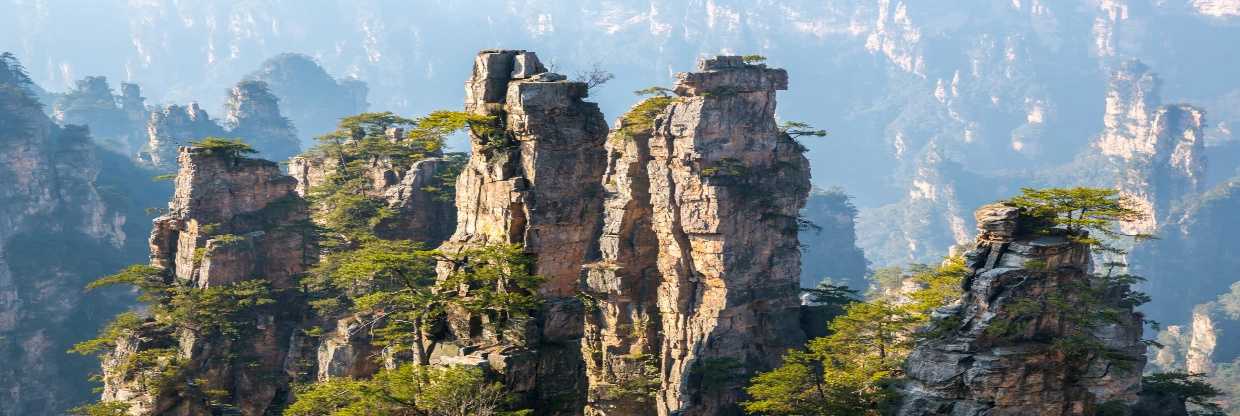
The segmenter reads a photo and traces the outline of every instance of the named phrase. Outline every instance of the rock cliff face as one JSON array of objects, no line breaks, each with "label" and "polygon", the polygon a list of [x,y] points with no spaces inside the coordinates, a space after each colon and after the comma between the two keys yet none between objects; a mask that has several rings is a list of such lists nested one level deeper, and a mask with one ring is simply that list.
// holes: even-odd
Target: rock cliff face
[{"label": "rock cliff face", "polygon": [[1204,111],[1189,105],[1160,105],[1160,80],[1146,65],[1130,60],[1114,71],[1108,88],[1104,120],[1105,130],[1093,145],[1101,155],[1106,156],[1113,167],[1115,186],[1134,199],[1145,212],[1147,220],[1141,222],[1125,224],[1126,231],[1133,232],[1153,233],[1170,212],[1172,202],[1202,191],[1205,169]]},{"label": "rock cliff face", "polygon": [[[246,281],[260,280],[267,285],[278,308],[263,309],[252,317],[252,330],[236,338],[185,327],[161,328],[149,324],[118,344],[114,353],[104,361],[104,401],[124,401],[132,406],[130,414],[202,415],[230,407],[245,415],[263,415],[288,399],[290,374],[285,373],[290,342],[302,310],[295,280],[315,258],[310,242],[306,203],[294,192],[296,180],[282,174],[274,162],[239,157],[196,148],[181,148],[175,192],[167,213],[155,220],[150,239],[150,264],[167,272],[173,284],[198,290],[227,287]],[[166,360],[182,364],[175,379],[183,384],[162,385],[147,372],[131,370],[137,354],[153,352],[161,348],[174,348],[174,355]],[[226,399],[207,400],[202,392],[225,391]]]},{"label": "rock cliff face", "polygon": [[678,73],[675,91],[679,97],[659,118],[650,141],[649,174],[653,228],[660,246],[656,265],[663,278],[657,291],[663,337],[660,349],[661,389],[658,394],[659,414],[700,415],[735,414],[744,376],[776,365],[782,352],[805,341],[797,323],[800,260],[796,219],[810,189],[808,161],[801,155],[802,147],[778,129],[774,117],[776,91],[787,88],[787,72],[745,63],[738,56],[725,56],[701,61],[698,72]]},{"label": "rock cliff face", "polygon": [[[123,157],[104,150],[93,141],[84,128],[72,126],[58,127],[44,114],[15,58],[0,54],[0,356],[6,357],[0,368],[0,415],[50,416],[63,414],[67,409],[90,398],[90,383],[81,377],[98,370],[90,358],[65,355],[66,350],[132,301],[124,294],[109,291],[86,298],[81,288],[88,282],[129,262],[145,257],[146,244],[133,236],[143,234],[143,208],[152,204],[145,193],[163,194],[163,184],[151,185],[150,174],[137,169]],[[149,191],[133,190],[134,183],[146,186]]]},{"label": "rock cliff face", "polygon": [[1115,358],[1094,354],[1071,360],[1050,343],[1082,328],[1073,328],[1072,311],[1043,307],[1034,317],[1023,311],[1031,301],[1037,302],[1074,284],[1091,280],[1091,254],[1088,246],[1070,241],[1064,234],[1032,235],[1028,232],[1031,222],[1015,208],[997,204],[985,206],[976,212],[979,235],[973,248],[964,255],[971,272],[965,278],[965,294],[960,301],[934,313],[943,332],[919,343],[906,361],[908,378],[898,415],[1093,415],[1099,405],[1113,400],[1132,405],[1138,399],[1145,347],[1140,342],[1142,318],[1129,307],[1120,309],[1119,323],[1083,329],[1121,357]]},{"label": "rock cliff face", "polygon": [[135,154],[146,141],[145,125],[147,118],[147,112],[138,84],[122,83],[122,94],[118,96],[114,94],[105,77],[97,76],[90,76],[76,82],[73,89],[59,97],[53,106],[53,120],[62,125],[70,124],[88,126],[93,136],[103,144],[125,154]]},{"label": "rock cliff face", "polygon": [[261,81],[241,81],[230,90],[228,99],[225,104],[226,111],[223,122],[230,136],[246,139],[262,157],[270,160],[283,161],[300,152],[300,143],[297,137],[297,133],[291,122],[282,115],[276,96],[271,93],[266,83]]},{"label": "rock cliff face", "polygon": [[[533,52],[511,50],[482,51],[475,59],[473,75],[466,84],[466,111],[496,117],[502,131],[489,137],[470,136],[474,151],[458,179],[456,191],[457,225],[454,236],[440,248],[450,253],[490,243],[520,243],[535,259],[533,272],[547,279],[539,290],[544,299],[543,311],[525,327],[499,334],[472,330],[468,316],[456,315],[450,324],[458,343],[470,345],[471,356],[489,361],[504,377],[508,386],[537,404],[541,413],[578,413],[583,406],[585,384],[579,345],[582,334],[582,304],[574,298],[582,265],[595,249],[602,201],[599,181],[607,165],[603,145],[608,128],[596,104],[583,101],[587,94],[586,83],[565,81],[562,75],[547,72]],[[448,273],[450,264],[441,264],[441,273]]]},{"label": "rock cliff face", "polygon": [[[465,156],[460,154],[438,155],[415,162],[412,166],[396,166],[388,159],[369,160],[362,175],[368,179],[370,196],[384,198],[396,215],[385,218],[376,226],[376,235],[385,239],[398,239],[418,241],[433,247],[448,239],[454,231],[456,222],[456,208],[448,193],[434,191],[445,186],[440,182],[461,167]],[[305,198],[337,169],[338,159],[307,153],[289,159],[289,172],[297,181],[296,191]],[[394,129],[388,133],[390,140],[400,140],[400,131]]]},{"label": "rock cliff face", "polygon": [[264,81],[270,88],[272,93],[281,100],[285,114],[299,129],[302,146],[308,148],[314,144],[314,137],[332,130],[338,120],[344,117],[366,111],[368,88],[365,83],[356,79],[335,79],[329,74],[312,58],[306,55],[291,53],[283,53],[265,60],[257,70],[245,76],[246,81]]},{"label": "rock cliff face", "polygon": [[147,124],[148,140],[145,148],[138,159],[157,170],[172,171],[176,168],[178,148],[211,136],[241,139],[258,151],[257,156],[271,160],[285,160],[300,151],[295,129],[288,119],[282,116],[278,100],[262,81],[241,81],[229,90],[229,97],[225,105],[226,111],[222,125],[213,119],[195,102],[187,106],[170,105],[152,113]]},{"label": "rock cliff face", "polygon": [[659,389],[658,368],[661,320],[657,303],[658,289],[663,279],[657,265],[659,242],[653,228],[650,181],[647,164],[651,161],[649,143],[654,131],[656,119],[673,99],[657,97],[644,101],[618,120],[606,143],[608,166],[602,182],[605,193],[603,222],[599,244],[600,260],[586,265],[581,290],[593,303],[585,315],[585,338],[582,345],[589,383],[586,415],[647,415],[656,413],[653,394]]},{"label": "rock cliff face", "polygon": [[211,136],[224,136],[224,129],[210,119],[209,115],[194,102],[187,106],[169,105],[152,113],[147,125],[148,141],[144,150],[139,156],[139,160],[158,170],[171,171],[176,169],[178,148],[196,140]]}]

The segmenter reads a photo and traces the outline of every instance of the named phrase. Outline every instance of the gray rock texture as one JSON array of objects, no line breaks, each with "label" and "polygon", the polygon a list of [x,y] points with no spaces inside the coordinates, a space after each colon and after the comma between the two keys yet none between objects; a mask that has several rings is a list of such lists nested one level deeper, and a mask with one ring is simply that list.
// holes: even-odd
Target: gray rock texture
[{"label": "gray rock texture", "polygon": [[[802,147],[778,129],[774,118],[776,90],[787,88],[786,71],[747,64],[738,57],[720,57],[701,61],[698,72],[678,74],[675,90],[680,97],[661,114],[649,142],[650,161],[648,165],[653,229],[660,245],[656,266],[662,276],[657,301],[663,334],[660,348],[661,382],[657,409],[660,415],[706,415],[739,414],[740,388],[752,373],[775,366],[785,349],[803,344],[804,337],[798,325],[800,258],[796,218],[810,190],[808,161],[801,155]],[[704,385],[703,378],[727,380],[721,385]],[[703,374],[723,368],[723,374]]]},{"label": "gray rock texture", "polygon": [[[1066,317],[1077,311],[1043,307],[1033,316],[1019,311],[1030,302],[1042,302],[1069,285],[1091,279],[1091,248],[1060,234],[1031,234],[1028,230],[1031,219],[1020,215],[1019,209],[995,203],[981,208],[975,213],[980,237],[964,256],[970,271],[965,280],[965,293],[960,301],[934,312],[942,331],[919,343],[906,360],[907,381],[902,390],[903,401],[897,415],[1092,415],[1102,403],[1115,402],[1128,406],[1137,402],[1146,347],[1140,341],[1142,331],[1141,316],[1128,307],[1117,306],[1122,312],[1118,322],[1088,329],[1112,354],[1092,354],[1072,360],[1052,343],[1077,329],[1077,321]],[[1015,330],[999,330],[1016,322]]]},{"label": "gray rock texture", "polygon": [[196,389],[228,392],[224,405],[246,415],[266,415],[288,399],[291,374],[286,373],[286,363],[303,302],[298,297],[296,277],[305,272],[315,256],[309,236],[307,205],[295,192],[296,180],[281,173],[277,163],[234,156],[203,149],[183,147],[179,152],[175,193],[166,214],[155,219],[150,239],[150,265],[166,270],[175,284],[203,289],[263,278],[269,285],[278,307],[256,312],[253,332],[242,338],[204,335],[182,326],[174,330],[151,328],[137,331],[132,337],[119,343],[115,351],[104,361],[104,401],[121,401],[131,404],[131,415],[199,415],[221,410],[220,404],[210,403],[176,388],[153,389],[149,373],[125,369],[134,354],[158,348],[175,348],[175,357],[186,365],[176,380],[194,385]]},{"label": "gray rock texture", "polygon": [[[535,259],[533,272],[547,278],[539,291],[546,301],[542,311],[530,322],[512,324],[516,327],[498,333],[473,329],[468,315],[454,314],[449,323],[455,340],[474,361],[485,361],[503,377],[507,385],[546,414],[575,414],[581,412],[585,397],[585,374],[580,356],[582,305],[575,298],[582,266],[596,248],[602,203],[600,182],[607,165],[603,144],[608,128],[596,104],[583,101],[587,94],[586,84],[548,78],[534,53],[517,50],[484,50],[476,56],[472,77],[466,82],[466,111],[496,117],[501,132],[486,138],[471,134],[472,153],[456,184],[457,225],[454,235],[439,249],[450,252],[492,243],[520,243]],[[451,263],[443,263],[440,272],[450,273]]]}]

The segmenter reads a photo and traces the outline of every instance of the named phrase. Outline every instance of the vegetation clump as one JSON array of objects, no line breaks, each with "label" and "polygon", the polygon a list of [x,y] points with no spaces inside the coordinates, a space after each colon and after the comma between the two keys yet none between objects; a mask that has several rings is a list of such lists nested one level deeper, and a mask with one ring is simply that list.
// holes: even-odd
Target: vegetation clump
[{"label": "vegetation clump", "polygon": [[257,151],[249,145],[245,143],[240,139],[232,138],[209,137],[202,140],[191,143],[190,147],[194,149],[200,149],[209,154],[217,155],[232,159],[235,159],[247,155],[257,153]]},{"label": "vegetation clump", "polygon": [[948,259],[938,268],[919,267],[907,277],[919,288],[902,299],[878,296],[868,301],[859,301],[854,298],[856,291],[829,283],[808,291],[815,302],[843,305],[844,312],[829,323],[830,335],[811,340],[804,350],[791,350],[785,355],[783,364],[774,370],[758,374],[745,389],[752,399],[743,403],[745,410],[752,413],[775,415],[829,414],[834,415],[877,415],[893,397],[888,384],[903,376],[903,361],[917,340],[926,335],[920,331],[930,323],[930,313],[938,307],[954,301],[960,296],[959,287],[967,271],[961,258]]}]

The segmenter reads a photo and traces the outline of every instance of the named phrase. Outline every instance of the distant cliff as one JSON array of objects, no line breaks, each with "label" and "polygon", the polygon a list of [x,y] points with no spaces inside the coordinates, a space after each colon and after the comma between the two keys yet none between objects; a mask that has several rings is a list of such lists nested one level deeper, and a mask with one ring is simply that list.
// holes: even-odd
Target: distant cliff
[{"label": "distant cliff", "polygon": [[[90,384],[77,375],[91,374],[93,365],[87,358],[66,355],[66,350],[104,322],[103,318],[128,306],[133,301],[127,293],[109,291],[88,300],[81,289],[88,281],[145,256],[146,246],[143,236],[148,227],[146,209],[171,192],[165,184],[151,182],[152,174],[137,168],[125,157],[95,143],[88,128],[72,125],[58,126],[44,114],[32,91],[32,85],[14,56],[6,54],[0,56],[0,282],[0,354],[7,358],[0,370],[0,415],[58,415],[89,398]],[[77,106],[64,106],[66,122],[92,120],[92,112]],[[86,81],[97,88],[100,80]],[[99,111],[116,110],[105,105]]]}]

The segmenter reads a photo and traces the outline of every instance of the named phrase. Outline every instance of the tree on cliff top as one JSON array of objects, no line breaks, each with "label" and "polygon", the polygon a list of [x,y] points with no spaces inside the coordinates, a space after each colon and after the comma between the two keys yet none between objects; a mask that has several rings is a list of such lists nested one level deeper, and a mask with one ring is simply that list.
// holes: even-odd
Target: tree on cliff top
[{"label": "tree on cliff top", "polygon": [[1114,189],[1076,187],[1039,189],[1023,188],[1021,194],[1004,202],[1010,205],[1024,209],[1025,214],[1041,220],[1043,227],[1040,231],[1045,232],[1053,228],[1066,230],[1074,241],[1090,245],[1108,252],[1115,252],[1117,249],[1107,244],[1101,239],[1089,234],[1096,233],[1109,239],[1132,238],[1138,240],[1153,238],[1147,234],[1126,234],[1117,230],[1118,223],[1144,220],[1148,215],[1134,207],[1134,202]]},{"label": "tree on cliff top", "polygon": [[257,151],[240,139],[236,138],[231,138],[208,137],[203,140],[192,142],[189,147],[196,149],[202,149],[208,153],[223,156],[229,158],[238,158],[247,155],[257,153]]}]

